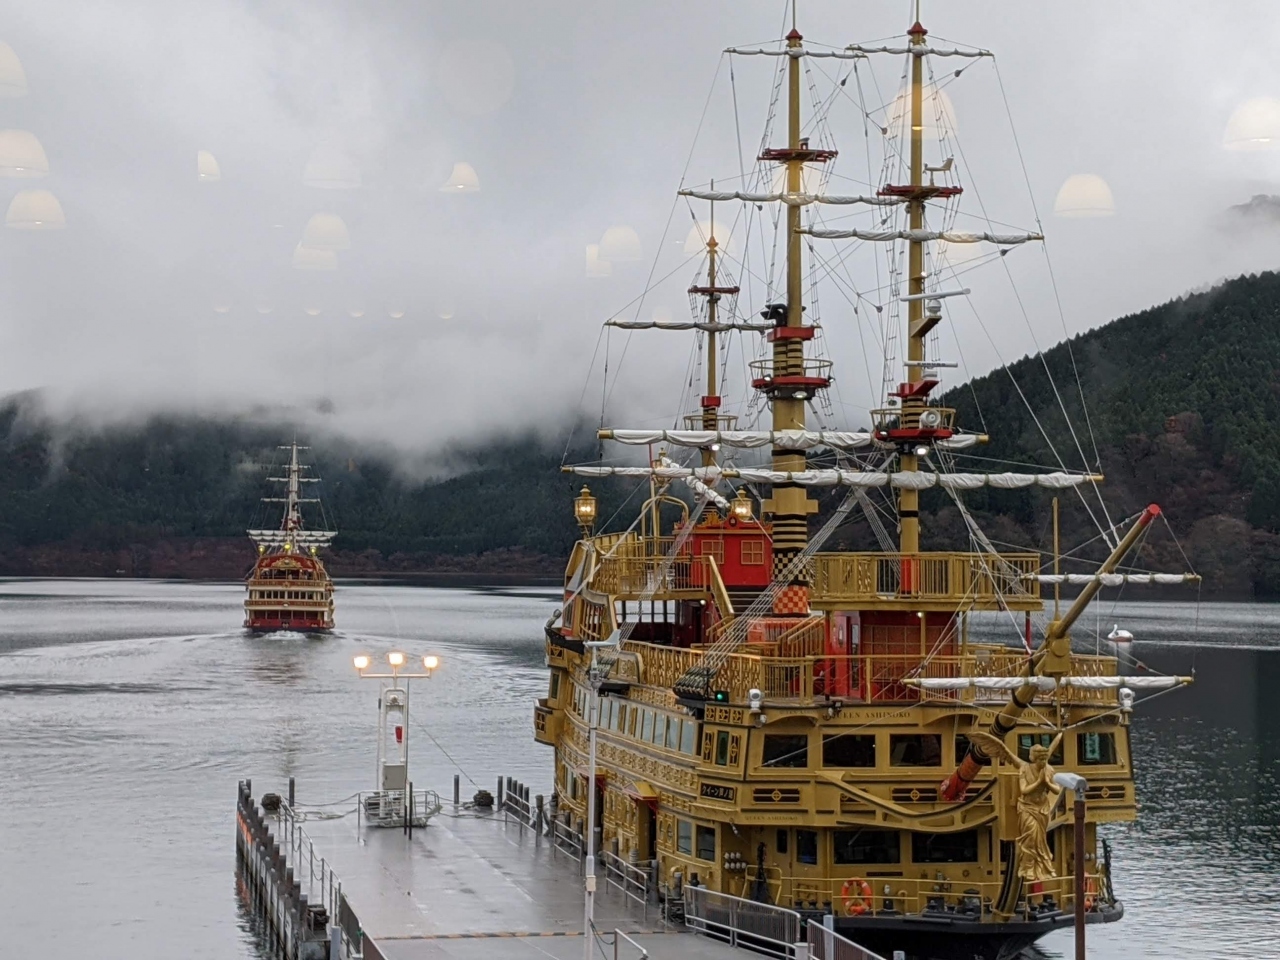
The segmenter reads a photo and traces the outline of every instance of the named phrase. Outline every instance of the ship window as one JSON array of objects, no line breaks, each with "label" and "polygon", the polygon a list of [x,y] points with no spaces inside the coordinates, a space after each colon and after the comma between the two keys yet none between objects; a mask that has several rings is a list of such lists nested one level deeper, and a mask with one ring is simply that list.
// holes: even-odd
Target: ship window
[{"label": "ship window", "polygon": [[654,721],[654,726],[651,741],[654,745],[661,746],[665,743],[667,720],[668,719],[664,714],[655,714]]},{"label": "ship window", "polygon": [[1117,763],[1115,737],[1113,733],[1082,733],[1077,735],[1077,760],[1080,765],[1111,765]]},{"label": "ship window", "polygon": [[614,718],[614,729],[624,734],[626,730],[626,719],[628,711],[625,704],[619,702]]},{"label": "ship window", "polygon": [[559,697],[560,675],[558,672],[553,672],[550,677],[549,694],[549,699],[555,700]]},{"label": "ship window", "polygon": [[703,556],[712,556],[718,564],[723,564],[724,558],[724,544],[722,540],[703,540],[699,546],[699,554]]},{"label": "ship window", "polygon": [[788,853],[788,831],[785,829],[778,829],[776,832],[776,850],[779,855],[784,855]]},{"label": "ship window", "polygon": [[682,753],[693,755],[695,753],[696,733],[696,722],[691,720],[684,720],[681,726],[681,736],[680,749]]},{"label": "ship window", "polygon": [[692,854],[693,830],[693,826],[690,822],[682,820],[677,820],[677,851],[686,854]]},{"label": "ship window", "polygon": [[723,766],[728,763],[728,749],[729,735],[727,731],[719,731],[716,736],[715,764]]},{"label": "ship window", "polygon": [[912,833],[912,860],[916,863],[941,863],[974,862],[978,861],[978,840],[977,831],[972,830],[955,833]]},{"label": "ship window", "polygon": [[765,735],[763,743],[762,762],[763,766],[804,768],[808,766],[807,752],[808,748],[808,735]]},{"label": "ship window", "polygon": [[817,831],[797,829],[796,834],[797,847],[796,858],[798,863],[814,865],[818,864],[818,836]]},{"label": "ship window", "polygon": [[641,739],[646,742],[651,741],[653,728],[654,715],[652,711],[646,710],[642,712],[642,718]]},{"label": "ship window", "polygon": [[875,735],[842,734],[833,736],[823,736],[823,757],[822,762],[824,767],[875,767]]},{"label": "ship window", "polygon": [[712,861],[716,860],[716,833],[714,828],[699,825],[696,829],[697,852],[696,856],[703,860]]},{"label": "ship window", "polygon": [[744,565],[762,565],[764,562],[763,540],[753,539],[744,539],[741,543],[741,563]]},{"label": "ship window", "polygon": [[940,766],[942,761],[941,754],[941,736],[933,734],[896,734],[890,736],[891,766]]},{"label": "ship window", "polygon": [[[1054,734],[1018,734],[1018,754],[1021,759],[1029,761],[1031,747],[1038,744],[1048,748],[1053,744]],[[1063,749],[1060,741],[1048,761],[1052,764],[1063,764]]]},{"label": "ship window", "polygon": [[665,745],[669,750],[676,750],[680,749],[680,721],[675,718],[668,718]]},{"label": "ship window", "polygon": [[890,864],[899,863],[901,859],[901,852],[898,832],[893,830],[859,829],[857,830],[838,830],[834,832],[834,863],[839,864]]}]

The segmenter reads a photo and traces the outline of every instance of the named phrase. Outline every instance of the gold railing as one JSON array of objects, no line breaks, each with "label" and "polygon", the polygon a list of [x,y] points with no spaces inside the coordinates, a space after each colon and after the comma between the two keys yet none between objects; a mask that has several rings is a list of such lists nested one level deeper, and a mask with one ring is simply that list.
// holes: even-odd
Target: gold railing
[{"label": "gold railing", "polygon": [[597,571],[591,582],[592,589],[617,597],[630,599],[645,595],[656,595],[680,591],[712,591],[712,577],[705,557],[691,557],[686,550],[668,562],[668,556],[674,545],[674,537],[628,537],[612,546],[610,555],[601,557]]},{"label": "gold railing", "polygon": [[814,614],[801,620],[791,617],[755,617],[745,627],[740,619],[734,627],[734,620],[720,621],[707,633],[705,646],[712,646],[725,640],[727,634],[734,634],[734,646],[742,645],[744,652],[761,656],[803,657],[820,655],[825,652],[827,636],[826,618],[821,614]]},{"label": "gold railing", "polygon": [[[831,698],[864,703],[929,701],[939,703],[972,701],[977,694],[975,690],[925,691],[902,682],[908,678],[953,678],[990,675],[1018,676],[1025,660],[1011,651],[1010,669],[992,673],[990,661],[984,667],[974,654],[932,657],[922,664],[918,655],[873,655],[784,657],[737,653],[715,658],[721,664],[709,684],[709,690],[726,692],[732,703],[746,703],[748,690],[759,689],[766,700],[809,702]],[[624,648],[635,655],[641,684],[670,689],[703,661],[704,651],[630,641]],[[1117,703],[1116,690],[1080,690],[1068,687],[1057,694],[1038,692],[1036,702],[1048,702],[1060,694],[1067,703]],[[1104,675],[1108,668],[1114,671],[1114,661],[1104,657],[1072,656],[1072,673],[1085,676]]]},{"label": "gold railing", "polygon": [[[774,870],[767,870],[766,875],[774,903],[784,906],[821,909],[830,903],[838,916],[848,915],[844,893],[846,878],[865,879],[872,889],[871,901],[861,915],[874,915],[891,911],[897,915],[918,915],[926,911],[969,912],[974,919],[996,920],[990,912],[1000,893],[1001,884],[995,881],[918,879],[902,877],[878,877],[866,875],[884,869],[884,865],[869,865],[865,867],[849,867],[850,871],[861,869],[863,873],[849,872],[848,877],[819,877],[785,876]],[[1068,912],[1075,910],[1074,877],[1067,875],[1040,882],[1036,894],[1024,887],[1024,893],[1036,898],[1050,895],[1061,909]],[[1098,891],[1103,888],[1098,874],[1086,873],[1086,906],[1091,910],[1102,903]],[[757,874],[753,865],[738,879],[743,889],[750,890]],[[850,888],[851,895],[860,896],[860,884],[858,889]]]},{"label": "gold railing", "polygon": [[910,554],[857,553],[821,553],[814,556],[811,567],[811,598],[817,603],[851,603],[901,600],[993,603],[1002,601],[1015,604],[1039,601],[1039,583],[1032,578],[1040,569],[1039,554],[932,553]]}]

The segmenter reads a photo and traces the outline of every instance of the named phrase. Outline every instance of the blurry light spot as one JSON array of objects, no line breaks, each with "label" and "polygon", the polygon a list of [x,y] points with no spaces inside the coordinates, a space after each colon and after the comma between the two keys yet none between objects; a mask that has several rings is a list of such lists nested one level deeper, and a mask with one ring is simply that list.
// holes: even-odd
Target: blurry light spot
[{"label": "blurry light spot", "polygon": [[473,167],[468,162],[456,162],[448,181],[440,187],[441,192],[454,193],[472,193],[479,192],[480,188],[478,176]]},{"label": "blurry light spot", "polygon": [[309,220],[304,230],[302,241],[304,247],[319,250],[337,251],[350,249],[351,245],[349,233],[346,224],[338,215],[330,213],[316,213]]},{"label": "blurry light spot", "polygon": [[6,216],[6,226],[17,229],[37,230],[60,229],[66,226],[65,215],[57,198],[49,190],[22,190],[15,195],[8,208]]},{"label": "blurry light spot", "polygon": [[8,43],[0,41],[0,97],[5,99],[24,97],[27,93],[27,83],[24,69],[20,60]]},{"label": "blurry light spot", "polygon": [[591,278],[599,278],[611,276],[612,272],[612,264],[600,258],[600,248],[598,244],[591,244],[586,246],[586,277]]},{"label": "blurry light spot", "polygon": [[1264,97],[1248,100],[1235,109],[1229,120],[1224,133],[1223,147],[1233,150],[1254,150],[1271,149],[1280,144],[1280,100]]},{"label": "blurry light spot", "polygon": [[1105,180],[1094,174],[1076,174],[1067,178],[1062,185],[1055,200],[1054,211],[1055,215],[1067,218],[1091,218],[1111,216],[1115,213],[1115,206],[1111,191]]},{"label": "blurry light spot", "polygon": [[208,182],[219,181],[221,177],[219,164],[211,152],[201,149],[197,154],[197,179],[201,182]]},{"label": "blurry light spot", "polygon": [[619,262],[638,261],[643,259],[642,247],[638,235],[630,226],[616,225],[607,229],[601,240],[598,250],[599,259],[611,262]]},{"label": "blurry light spot", "polygon": [[24,130],[6,129],[0,131],[0,175],[9,177],[26,178],[43,177],[49,173],[49,165],[43,148],[38,139],[31,133]]},{"label": "blurry light spot", "polygon": [[295,248],[292,259],[292,264],[296,269],[322,271],[335,270],[337,266],[337,253],[331,250],[320,250],[307,247],[300,242]]}]

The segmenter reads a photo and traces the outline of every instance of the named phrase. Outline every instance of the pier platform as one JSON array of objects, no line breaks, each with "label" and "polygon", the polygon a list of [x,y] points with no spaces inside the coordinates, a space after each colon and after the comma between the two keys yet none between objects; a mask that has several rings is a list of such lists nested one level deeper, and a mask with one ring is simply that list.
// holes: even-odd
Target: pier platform
[{"label": "pier platform", "polygon": [[[365,933],[365,957],[392,960],[568,960],[583,957],[583,882],[579,858],[554,848],[551,839],[501,812],[487,812],[445,803],[442,811],[409,837],[399,828],[379,828],[359,823],[354,813],[341,819],[307,820],[305,830],[336,876]],[[641,906],[599,877],[595,905],[596,929],[608,938],[618,929],[643,946],[654,960],[740,960],[746,954],[723,943],[663,923],[656,905]],[[639,953],[623,941],[617,956],[634,959]],[[613,957],[613,947],[601,944],[594,955]]]}]

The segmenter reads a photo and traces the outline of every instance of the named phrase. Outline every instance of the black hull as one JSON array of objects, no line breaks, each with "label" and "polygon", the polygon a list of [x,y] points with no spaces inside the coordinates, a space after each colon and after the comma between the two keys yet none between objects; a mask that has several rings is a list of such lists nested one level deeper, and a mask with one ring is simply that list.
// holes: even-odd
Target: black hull
[{"label": "black hull", "polygon": [[[895,950],[904,952],[908,960],[1011,960],[1053,930],[1073,927],[1073,914],[1056,912],[1034,920],[1012,920],[1005,923],[980,922],[960,917],[836,917],[834,923],[836,932],[885,958],[893,958]],[[1124,911],[1122,902],[1089,913],[1085,920],[1090,924],[1114,922],[1122,918]]]}]

